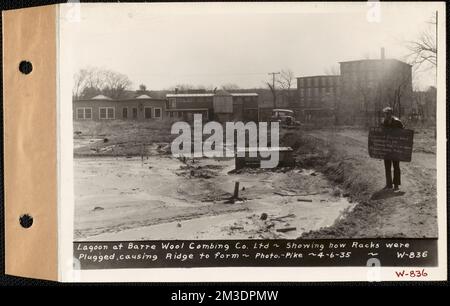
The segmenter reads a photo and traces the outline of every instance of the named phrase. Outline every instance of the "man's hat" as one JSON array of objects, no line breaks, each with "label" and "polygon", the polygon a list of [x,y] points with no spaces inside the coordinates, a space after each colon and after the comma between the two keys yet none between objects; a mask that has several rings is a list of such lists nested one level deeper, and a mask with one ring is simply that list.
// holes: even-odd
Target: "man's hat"
[{"label": "man's hat", "polygon": [[383,108],[383,113],[386,113],[391,112],[392,114],[393,110],[392,108],[388,106],[388,107]]}]

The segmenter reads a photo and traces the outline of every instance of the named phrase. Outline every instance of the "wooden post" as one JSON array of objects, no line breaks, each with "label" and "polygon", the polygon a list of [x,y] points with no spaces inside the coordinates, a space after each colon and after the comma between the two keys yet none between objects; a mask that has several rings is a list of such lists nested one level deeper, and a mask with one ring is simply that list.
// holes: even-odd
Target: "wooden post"
[{"label": "wooden post", "polygon": [[233,198],[236,199],[239,197],[239,182],[237,182],[239,181],[235,182],[235,185]]}]

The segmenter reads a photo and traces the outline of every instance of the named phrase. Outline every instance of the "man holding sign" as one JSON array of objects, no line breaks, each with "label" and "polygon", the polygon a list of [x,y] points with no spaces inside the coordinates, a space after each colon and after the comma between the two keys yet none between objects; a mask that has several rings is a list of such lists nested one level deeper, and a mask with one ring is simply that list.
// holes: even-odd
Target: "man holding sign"
[{"label": "man holding sign", "polygon": [[[394,184],[394,191],[399,191],[399,185],[401,185],[401,174],[399,164],[399,160],[393,160],[384,158],[384,160],[386,179],[386,184],[385,189],[392,189],[392,184]],[[397,117],[393,116],[393,111],[391,107],[385,107],[383,110],[384,116],[384,120],[382,125],[384,128],[399,129],[403,129],[404,125]],[[394,169],[394,175],[392,180],[391,168],[391,164]]]}]

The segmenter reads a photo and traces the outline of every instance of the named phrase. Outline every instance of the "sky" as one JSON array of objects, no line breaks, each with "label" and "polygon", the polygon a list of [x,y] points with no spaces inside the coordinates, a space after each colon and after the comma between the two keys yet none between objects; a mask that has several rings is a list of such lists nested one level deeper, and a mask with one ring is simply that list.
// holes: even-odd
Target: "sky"
[{"label": "sky", "polygon": [[[268,73],[290,68],[296,77],[327,74],[342,61],[370,58],[375,59],[380,58],[380,48],[385,47],[386,57],[404,60],[409,52],[405,46],[407,41],[416,39],[421,32],[429,27],[428,21],[439,5],[431,2],[413,3],[381,3],[378,10],[377,4],[359,3],[317,3],[283,4],[266,3],[262,4],[217,3],[189,4],[83,4],[73,20],[73,7],[62,11],[64,34],[72,52],[70,56],[75,71],[87,67],[99,67],[116,71],[127,75],[133,83],[134,90],[142,83],[150,90],[167,89],[179,84],[190,84],[196,86],[219,87],[225,84],[235,84],[242,88],[265,87],[265,83],[271,79]],[[415,87],[420,90],[435,84],[435,71],[427,70],[416,73],[413,78]]]}]

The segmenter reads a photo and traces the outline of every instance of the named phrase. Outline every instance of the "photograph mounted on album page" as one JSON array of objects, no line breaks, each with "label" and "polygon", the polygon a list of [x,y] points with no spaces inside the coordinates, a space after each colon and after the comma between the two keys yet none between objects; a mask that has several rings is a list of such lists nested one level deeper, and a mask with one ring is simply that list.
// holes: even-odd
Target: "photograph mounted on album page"
[{"label": "photograph mounted on album page", "polygon": [[187,282],[418,281],[447,280],[446,185],[446,19],[444,2],[193,3],[72,3],[4,11],[3,16],[6,274],[68,282]]}]

